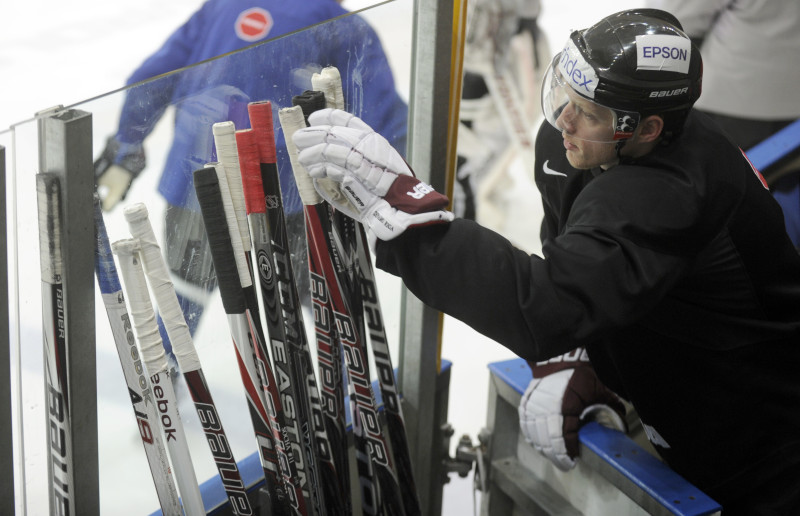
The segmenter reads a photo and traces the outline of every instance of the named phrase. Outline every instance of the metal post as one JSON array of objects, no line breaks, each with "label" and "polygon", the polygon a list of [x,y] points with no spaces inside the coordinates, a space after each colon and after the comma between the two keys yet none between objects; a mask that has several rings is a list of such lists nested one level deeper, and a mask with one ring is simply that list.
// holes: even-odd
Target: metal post
[{"label": "metal post", "polygon": [[[437,399],[436,392],[443,392],[446,399],[449,386],[449,374],[441,375],[439,369],[442,316],[404,289],[402,298],[401,317],[403,324],[401,328],[400,387],[404,397],[404,410],[415,477],[423,513],[432,516],[441,512],[442,487],[445,475],[442,471],[442,460],[449,450],[441,450],[443,439],[439,421],[446,417],[447,403]],[[450,102],[450,77],[453,22],[453,0],[416,0],[414,8],[412,62],[411,80],[412,92],[409,109],[408,159],[417,175],[440,191],[445,191],[447,164],[447,136]]]},{"label": "metal post", "polygon": [[68,386],[72,412],[74,463],[74,491],[76,515],[99,515],[98,427],[97,410],[94,265],[92,257],[95,236],[93,212],[94,178],[92,156],[92,114],[80,110],[68,109],[39,119],[39,163],[41,172],[56,172],[61,178],[63,214],[63,271],[65,290],[65,322],[68,342],[67,363]]},{"label": "metal post", "polygon": [[3,201],[0,211],[0,226],[4,235],[0,240],[0,478],[4,479],[0,484],[0,514],[13,514],[15,510],[13,446],[12,427],[12,407],[11,384],[9,319],[8,290],[7,231],[6,208],[6,181],[5,148],[0,145],[0,197]]}]

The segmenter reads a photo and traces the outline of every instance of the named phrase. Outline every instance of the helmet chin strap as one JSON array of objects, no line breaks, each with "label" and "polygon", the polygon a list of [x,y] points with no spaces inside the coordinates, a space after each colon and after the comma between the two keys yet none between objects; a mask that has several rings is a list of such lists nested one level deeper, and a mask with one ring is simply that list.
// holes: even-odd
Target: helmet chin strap
[{"label": "helmet chin strap", "polygon": [[622,161],[623,158],[621,154],[621,151],[625,145],[625,143],[629,140],[625,139],[620,139],[622,140],[618,140],[615,146],[615,149],[618,160]]}]

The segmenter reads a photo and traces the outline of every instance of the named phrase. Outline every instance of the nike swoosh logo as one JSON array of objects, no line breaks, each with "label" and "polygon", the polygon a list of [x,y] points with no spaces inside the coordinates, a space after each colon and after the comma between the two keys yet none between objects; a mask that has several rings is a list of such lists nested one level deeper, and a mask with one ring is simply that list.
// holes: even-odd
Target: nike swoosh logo
[{"label": "nike swoosh logo", "polygon": [[543,165],[543,170],[545,174],[550,175],[558,176],[562,176],[566,177],[568,175],[567,174],[560,172],[554,170],[549,167],[548,166],[549,160],[546,160]]}]

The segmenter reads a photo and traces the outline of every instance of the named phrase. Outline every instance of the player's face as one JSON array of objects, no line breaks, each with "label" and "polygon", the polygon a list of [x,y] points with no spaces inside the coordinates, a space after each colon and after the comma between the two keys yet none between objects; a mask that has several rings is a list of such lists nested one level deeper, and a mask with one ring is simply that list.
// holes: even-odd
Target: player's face
[{"label": "player's face", "polygon": [[609,109],[598,105],[572,92],[568,92],[569,101],[564,107],[556,121],[557,127],[562,130],[562,135],[567,158],[572,166],[579,169],[586,169],[613,164],[617,159],[613,134],[614,113]]}]

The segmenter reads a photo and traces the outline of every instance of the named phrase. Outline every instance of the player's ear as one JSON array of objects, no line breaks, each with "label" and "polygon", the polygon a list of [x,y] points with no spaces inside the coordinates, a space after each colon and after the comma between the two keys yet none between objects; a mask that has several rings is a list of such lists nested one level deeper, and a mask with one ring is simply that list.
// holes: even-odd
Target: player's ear
[{"label": "player's ear", "polygon": [[643,143],[655,142],[662,134],[664,127],[664,121],[662,117],[658,115],[650,115],[640,122],[638,129],[639,131],[639,141]]}]

